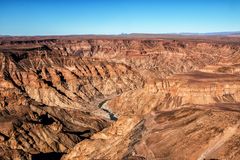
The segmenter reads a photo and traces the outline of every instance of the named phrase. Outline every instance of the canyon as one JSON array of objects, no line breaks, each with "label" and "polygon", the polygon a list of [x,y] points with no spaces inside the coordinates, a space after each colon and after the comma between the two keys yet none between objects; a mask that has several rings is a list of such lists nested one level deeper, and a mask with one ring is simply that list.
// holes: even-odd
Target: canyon
[{"label": "canyon", "polygon": [[197,159],[201,160],[208,159],[240,159],[240,38],[223,36],[159,36],[65,36],[31,37],[0,37],[0,159],[38,160],[43,159],[79,160],[98,159],[122,159],[139,160],[148,159],[152,160],[169,159]]}]

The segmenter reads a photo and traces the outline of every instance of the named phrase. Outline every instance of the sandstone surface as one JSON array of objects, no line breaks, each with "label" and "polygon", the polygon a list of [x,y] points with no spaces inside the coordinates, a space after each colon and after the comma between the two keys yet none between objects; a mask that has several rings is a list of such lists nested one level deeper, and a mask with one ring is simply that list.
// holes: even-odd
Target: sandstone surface
[{"label": "sandstone surface", "polygon": [[240,122],[240,39],[225,37],[188,37],[184,38],[174,37],[149,38],[103,37],[0,37],[0,159],[57,159],[68,160],[77,159],[81,160],[96,159],[187,159],[240,159]]}]

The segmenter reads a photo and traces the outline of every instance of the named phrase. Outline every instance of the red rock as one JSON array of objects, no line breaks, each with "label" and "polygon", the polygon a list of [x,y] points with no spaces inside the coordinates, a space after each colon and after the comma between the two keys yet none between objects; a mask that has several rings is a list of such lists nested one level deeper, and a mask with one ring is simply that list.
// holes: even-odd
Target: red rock
[{"label": "red rock", "polygon": [[190,38],[168,37],[145,38],[127,37],[36,37],[28,38],[14,37],[6,38],[0,37],[0,44],[0,159],[27,159],[43,157],[69,159],[165,159],[239,159],[239,126],[238,121],[239,117],[240,85],[239,77],[240,63],[240,38],[219,39],[215,37]]}]

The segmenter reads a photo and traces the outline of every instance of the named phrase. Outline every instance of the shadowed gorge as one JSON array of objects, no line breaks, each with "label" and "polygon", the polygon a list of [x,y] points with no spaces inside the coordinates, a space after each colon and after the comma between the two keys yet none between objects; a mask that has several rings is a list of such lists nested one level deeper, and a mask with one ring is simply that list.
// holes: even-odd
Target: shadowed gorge
[{"label": "shadowed gorge", "polygon": [[30,37],[0,37],[0,159],[57,159],[68,160],[77,159],[81,160],[96,159],[208,159],[240,159],[240,136],[239,132],[240,104],[240,37],[210,36],[200,37],[182,36],[142,37],[134,36],[106,37],[102,36]]}]

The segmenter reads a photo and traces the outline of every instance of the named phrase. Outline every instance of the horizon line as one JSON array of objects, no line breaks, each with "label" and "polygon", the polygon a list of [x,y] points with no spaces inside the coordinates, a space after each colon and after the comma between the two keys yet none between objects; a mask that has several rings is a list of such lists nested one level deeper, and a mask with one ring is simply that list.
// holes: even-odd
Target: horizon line
[{"label": "horizon line", "polygon": [[119,36],[136,35],[186,35],[206,35],[225,35],[240,34],[240,30],[238,31],[226,31],[208,32],[165,32],[155,33],[145,32],[147,33],[141,32],[131,33],[127,33],[121,32],[123,33],[109,34],[102,33],[98,34],[96,33],[84,34],[48,34],[30,35],[18,35],[4,34],[0,34],[0,37],[33,37],[40,36],[38,37],[51,36]]}]

